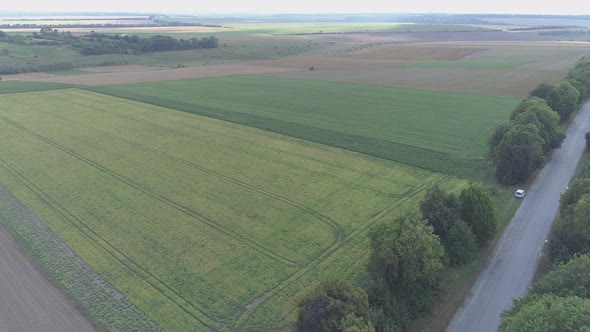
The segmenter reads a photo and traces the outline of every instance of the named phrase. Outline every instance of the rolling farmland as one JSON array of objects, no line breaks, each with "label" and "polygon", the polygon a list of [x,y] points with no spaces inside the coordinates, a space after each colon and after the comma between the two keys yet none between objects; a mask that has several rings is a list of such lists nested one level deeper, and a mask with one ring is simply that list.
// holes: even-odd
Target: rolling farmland
[{"label": "rolling farmland", "polygon": [[226,120],[367,154],[434,171],[475,178],[485,175],[485,164],[486,140],[492,129],[504,120],[519,101],[513,98],[485,96],[365,85],[251,76],[228,77],[123,85],[96,88],[96,91]]},{"label": "rolling farmland", "polygon": [[[3,76],[0,85],[0,224],[99,329],[147,331],[224,330],[252,331],[289,330],[296,319],[296,304],[321,281],[340,277],[365,286],[368,241],[366,233],[376,223],[388,220],[409,209],[415,209],[425,190],[435,184],[456,193],[473,180],[488,186],[491,168],[486,157],[486,141],[495,126],[506,120],[516,104],[538,84],[559,82],[574,62],[589,51],[585,43],[521,42],[526,36],[459,25],[379,23],[312,23],[236,23],[219,34],[223,46],[216,49],[82,56],[62,46],[1,44],[0,65],[31,64],[40,72]],[[458,304],[482,259],[463,269],[448,268],[442,280],[435,317],[420,330],[436,329]],[[103,33],[164,34],[186,39],[207,31],[196,27],[104,29]],[[501,229],[519,204],[512,197],[510,187],[490,188]],[[71,62],[73,69],[46,73],[44,65],[57,61]]]},{"label": "rolling farmland", "polygon": [[373,224],[415,204],[422,191],[436,181],[451,189],[461,188],[465,182],[451,177],[231,123],[75,89],[0,95],[0,181],[47,223],[52,232],[60,237],[98,273],[166,330],[215,329],[223,327],[267,328],[292,322],[294,318],[293,306],[298,297],[322,277],[338,274],[349,275],[361,270],[366,249],[365,231]]}]

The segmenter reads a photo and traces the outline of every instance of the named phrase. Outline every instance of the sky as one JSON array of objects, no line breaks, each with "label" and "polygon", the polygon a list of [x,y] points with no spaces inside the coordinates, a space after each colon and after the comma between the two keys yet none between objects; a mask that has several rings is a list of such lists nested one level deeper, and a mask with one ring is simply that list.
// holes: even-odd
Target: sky
[{"label": "sky", "polygon": [[493,13],[590,15],[590,0],[430,0],[323,0],[190,0],[69,0],[17,1],[3,0],[0,11],[9,11],[96,12],[123,12],[178,13],[194,14],[205,13],[259,13],[263,14],[274,13]]}]

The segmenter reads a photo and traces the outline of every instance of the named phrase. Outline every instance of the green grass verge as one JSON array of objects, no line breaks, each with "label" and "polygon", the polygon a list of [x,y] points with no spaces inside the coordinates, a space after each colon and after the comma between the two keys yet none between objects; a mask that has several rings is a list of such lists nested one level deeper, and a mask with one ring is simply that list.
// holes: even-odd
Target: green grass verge
[{"label": "green grass verge", "polygon": [[526,64],[530,63],[532,61],[520,60],[515,60],[513,61],[435,61],[415,62],[396,65],[396,67],[413,68],[468,68],[491,69],[514,68]]},{"label": "green grass verge", "polygon": [[71,85],[62,84],[54,83],[36,82],[16,81],[0,81],[0,94],[9,94],[16,93],[29,92],[49,90],[62,89],[72,87]]},{"label": "green grass verge", "polygon": [[510,98],[343,83],[251,76],[226,77],[121,85],[92,88],[94,91],[229,121],[358,152],[438,172],[479,179],[490,174],[485,158],[486,141],[493,128],[503,121],[518,103],[518,99]]},{"label": "green grass verge", "polygon": [[465,186],[467,181],[372,157],[228,122],[76,89],[0,95],[0,181],[96,272],[165,330],[263,330],[288,329],[295,320],[297,300],[320,281],[335,275],[350,279],[363,272],[368,248],[366,232],[376,223],[392,218],[405,209],[415,208],[425,189],[435,183],[455,191]]}]

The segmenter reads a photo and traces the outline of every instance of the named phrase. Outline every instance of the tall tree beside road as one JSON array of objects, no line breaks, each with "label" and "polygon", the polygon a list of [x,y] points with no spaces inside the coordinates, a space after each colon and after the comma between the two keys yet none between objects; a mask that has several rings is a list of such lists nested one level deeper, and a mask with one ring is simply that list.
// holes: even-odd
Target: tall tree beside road
[{"label": "tall tree beside road", "polygon": [[532,295],[516,301],[512,309],[502,314],[502,321],[498,331],[501,332],[527,332],[531,331],[544,332],[587,331],[590,324],[590,300],[577,297],[559,297],[555,295]]},{"label": "tall tree beside road", "polygon": [[514,185],[518,183],[523,182],[537,169],[544,163],[543,144],[543,140],[539,135],[539,129],[533,124],[527,125],[516,125],[511,127],[505,134],[502,140],[496,149],[496,154],[494,159],[496,166],[496,178],[499,183],[505,185]]},{"label": "tall tree beside road", "polygon": [[535,284],[531,290],[532,294],[545,294],[549,293],[563,297],[574,296],[590,299],[590,256],[586,254],[577,256],[573,258],[565,264],[559,265],[552,271],[547,274]]},{"label": "tall tree beside road", "polygon": [[384,318],[380,318],[381,321],[395,320],[396,322],[386,324],[390,326],[394,324],[404,324],[429,308],[434,303],[434,289],[440,273],[443,268],[444,251],[439,238],[433,232],[433,228],[416,213],[411,212],[403,215],[389,222],[385,222],[374,227],[369,234],[370,242],[369,274],[373,285],[370,295],[371,304],[378,308]]},{"label": "tall tree beside road", "polygon": [[550,253],[553,263],[565,263],[577,254],[581,254],[590,253],[590,194],[585,194],[574,204],[570,205],[566,208],[560,221],[557,225],[550,239]]},{"label": "tall tree beside road", "polygon": [[480,186],[471,185],[464,189],[463,189],[459,197],[461,204],[461,217],[471,229],[480,246],[484,246],[489,240],[493,239],[496,233],[497,224],[493,204],[488,194]]},{"label": "tall tree beside road", "polygon": [[[534,123],[539,129],[539,136],[544,140],[543,151],[546,153],[552,149],[560,147],[561,144],[565,136],[561,131],[559,124],[560,119],[558,114],[550,108],[544,100],[537,97],[530,97],[519,104],[511,116],[511,120],[518,124]],[[527,115],[534,114],[534,117],[528,121],[523,121]]]},{"label": "tall tree beside road", "polygon": [[530,93],[530,97],[537,97],[545,100],[551,109],[559,114],[561,122],[567,120],[575,110],[579,101],[580,93],[569,81],[563,81],[556,85],[552,85],[542,84]]},{"label": "tall tree beside road", "polygon": [[583,88],[583,89],[579,91],[582,96],[582,99],[587,98],[590,94],[590,57],[586,56],[577,62],[574,68],[569,72],[567,77],[571,80],[575,80],[579,82]]}]

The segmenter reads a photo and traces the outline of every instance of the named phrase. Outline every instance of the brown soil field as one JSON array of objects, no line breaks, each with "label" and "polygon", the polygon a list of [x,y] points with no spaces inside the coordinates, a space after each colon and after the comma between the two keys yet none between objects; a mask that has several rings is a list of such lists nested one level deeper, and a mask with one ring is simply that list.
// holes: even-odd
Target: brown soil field
[{"label": "brown soil field", "polygon": [[[271,75],[293,78],[381,85],[456,92],[461,92],[503,96],[524,97],[541,82],[550,84],[559,82],[578,59],[584,55],[590,54],[590,43],[568,42],[464,42],[401,44],[386,44],[329,57],[306,57],[258,62],[262,65],[305,69],[314,64],[314,71],[306,71],[275,73]],[[459,59],[473,61],[530,61],[530,63],[511,68],[483,68],[437,67],[411,68],[399,66],[400,63],[410,63],[420,61],[453,60]]]},{"label": "brown soil field", "polygon": [[[185,79],[205,77],[250,74],[264,74],[294,71],[294,68],[267,67],[238,64],[228,64],[226,65],[218,65],[170,69],[153,70],[151,69],[143,71],[115,71],[98,73],[90,75],[53,75],[47,74],[43,77],[33,78],[28,74],[20,75],[5,75],[2,79],[9,80],[18,80],[44,82],[48,82],[94,86],[160,81]],[[116,69],[120,67],[112,67]]]}]

